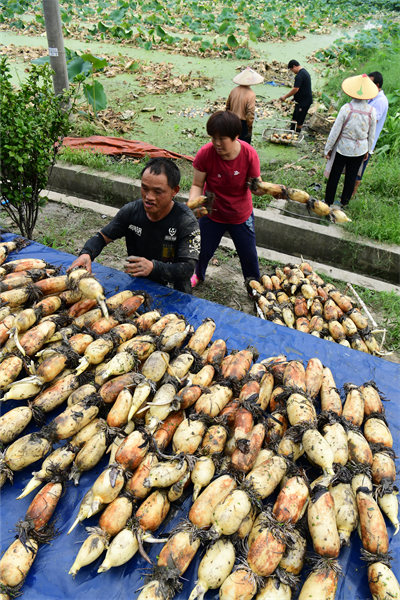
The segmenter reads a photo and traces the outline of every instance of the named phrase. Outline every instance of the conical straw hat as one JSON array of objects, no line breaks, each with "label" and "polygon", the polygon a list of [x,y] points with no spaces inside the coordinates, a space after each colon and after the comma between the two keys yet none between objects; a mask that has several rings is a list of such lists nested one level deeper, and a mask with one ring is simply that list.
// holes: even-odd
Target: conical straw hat
[{"label": "conical straw hat", "polygon": [[356,99],[366,99],[366,100],[374,98],[378,94],[379,90],[375,83],[365,74],[361,74],[363,75],[359,75],[346,78],[342,83],[342,90],[349,96]]},{"label": "conical straw hat", "polygon": [[255,71],[249,67],[245,69],[233,78],[233,82],[239,85],[243,85],[247,86],[251,85],[255,85],[263,82],[264,78]]}]

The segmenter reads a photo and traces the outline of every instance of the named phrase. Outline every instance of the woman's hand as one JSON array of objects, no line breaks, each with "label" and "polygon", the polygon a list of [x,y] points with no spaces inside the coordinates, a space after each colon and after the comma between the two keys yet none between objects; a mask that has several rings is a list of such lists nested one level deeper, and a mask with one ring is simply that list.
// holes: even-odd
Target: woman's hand
[{"label": "woman's hand", "polygon": [[147,277],[152,271],[154,267],[153,262],[143,257],[129,256],[124,264],[124,271],[130,275],[137,277]]},{"label": "woman's hand", "polygon": [[209,214],[207,209],[208,208],[201,206],[192,210],[196,218],[199,219],[204,216],[208,214]]},{"label": "woman's hand", "polygon": [[328,151],[326,155],[325,156],[325,157],[328,161],[331,157],[332,153],[332,151]]}]

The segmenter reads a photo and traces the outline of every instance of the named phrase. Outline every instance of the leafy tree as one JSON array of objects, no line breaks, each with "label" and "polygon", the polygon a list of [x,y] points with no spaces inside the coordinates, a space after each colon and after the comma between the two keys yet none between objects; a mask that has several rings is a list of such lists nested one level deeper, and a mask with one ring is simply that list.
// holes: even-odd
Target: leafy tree
[{"label": "leafy tree", "polygon": [[46,199],[40,197],[40,192],[46,187],[62,139],[70,129],[69,116],[73,105],[70,100],[75,92],[69,91],[56,97],[52,84],[52,71],[49,65],[33,65],[26,79],[18,89],[12,85],[10,71],[6,57],[1,57],[0,62],[0,122],[1,142],[0,146],[1,182],[1,205],[24,237],[31,239],[38,215],[39,207],[45,203]]}]

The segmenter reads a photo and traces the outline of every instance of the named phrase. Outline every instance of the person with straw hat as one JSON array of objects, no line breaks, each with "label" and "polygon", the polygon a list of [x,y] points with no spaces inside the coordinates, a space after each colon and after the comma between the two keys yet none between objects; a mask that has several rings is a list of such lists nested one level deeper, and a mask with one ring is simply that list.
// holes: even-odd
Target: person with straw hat
[{"label": "person with straw hat", "polygon": [[[324,174],[328,179],[325,194],[325,202],[329,205],[333,205],[341,173],[345,170],[345,176],[343,190],[341,196],[341,207],[347,206],[351,198],[353,192],[357,174],[362,162],[371,151],[374,143],[376,124],[376,112],[374,107],[369,105],[367,101],[375,97],[378,93],[378,88],[366,74],[346,78],[342,83],[342,90],[353,99],[341,107],[327,140],[324,153],[328,161]],[[340,205],[339,200],[334,203]]]},{"label": "person with straw hat", "polygon": [[250,86],[262,83],[264,78],[251,68],[249,66],[233,78],[233,82],[238,84],[230,93],[226,103],[226,109],[234,113],[240,118],[242,125],[242,132],[238,138],[250,144],[252,136],[252,131],[255,113],[255,105],[256,95]]},{"label": "person with straw hat", "polygon": [[[379,71],[369,72],[368,76],[377,86],[379,90],[378,94],[375,98],[368,100],[368,104],[373,106],[375,108],[377,121],[376,125],[375,138],[372,150],[373,152],[374,150],[386,119],[388,111],[388,100],[382,88],[383,82],[383,76]],[[363,161],[358,173],[352,196],[354,197],[360,184],[367,165],[371,157],[370,152],[367,159]]]}]

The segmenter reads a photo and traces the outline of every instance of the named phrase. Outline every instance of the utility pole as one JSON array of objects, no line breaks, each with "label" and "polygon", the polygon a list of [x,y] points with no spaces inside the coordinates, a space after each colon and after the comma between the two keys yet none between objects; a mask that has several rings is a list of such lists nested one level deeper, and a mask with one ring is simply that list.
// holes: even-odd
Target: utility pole
[{"label": "utility pole", "polygon": [[56,95],[60,94],[69,87],[64,44],[62,31],[62,27],[59,4],[58,0],[42,0],[43,8],[50,60],[50,64],[53,70],[53,81],[54,91]]}]

